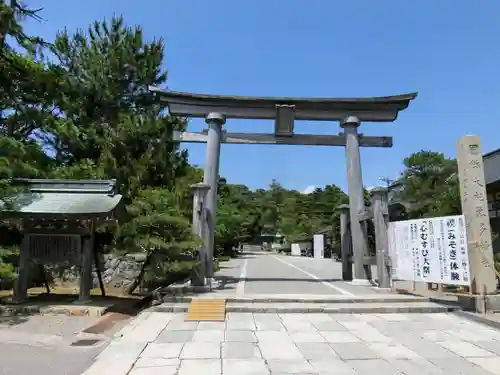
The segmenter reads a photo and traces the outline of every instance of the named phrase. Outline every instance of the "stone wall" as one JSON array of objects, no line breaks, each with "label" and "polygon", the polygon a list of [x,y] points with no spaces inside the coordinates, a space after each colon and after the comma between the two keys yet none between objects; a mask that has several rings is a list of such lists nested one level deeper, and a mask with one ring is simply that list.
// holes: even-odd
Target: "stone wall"
[{"label": "stone wall", "polygon": [[[135,280],[139,273],[146,258],[146,254],[142,253],[119,255],[107,254],[101,255],[100,264],[102,278],[106,289],[125,289]],[[79,280],[79,267],[75,266],[70,266],[61,264],[56,266],[46,266],[46,272],[48,272],[49,276],[55,284],[73,284],[77,285]],[[93,284],[94,288],[99,288],[97,273],[93,271]]]}]

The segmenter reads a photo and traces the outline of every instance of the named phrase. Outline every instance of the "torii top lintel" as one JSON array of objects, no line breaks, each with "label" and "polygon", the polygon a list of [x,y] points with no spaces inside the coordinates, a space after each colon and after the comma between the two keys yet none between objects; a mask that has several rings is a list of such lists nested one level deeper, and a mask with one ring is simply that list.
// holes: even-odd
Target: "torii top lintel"
[{"label": "torii top lintel", "polygon": [[221,113],[228,118],[253,119],[275,119],[280,116],[281,109],[286,109],[293,112],[293,118],[297,120],[338,121],[343,119],[347,116],[356,116],[360,121],[369,122],[392,122],[397,118],[398,112],[407,108],[411,100],[415,99],[418,93],[412,93],[394,96],[361,98],[301,98],[279,97],[256,97],[198,94],[165,90],[150,86],[149,90],[157,100],[167,103],[171,114],[177,116],[200,118],[205,117],[208,113],[215,112]]}]

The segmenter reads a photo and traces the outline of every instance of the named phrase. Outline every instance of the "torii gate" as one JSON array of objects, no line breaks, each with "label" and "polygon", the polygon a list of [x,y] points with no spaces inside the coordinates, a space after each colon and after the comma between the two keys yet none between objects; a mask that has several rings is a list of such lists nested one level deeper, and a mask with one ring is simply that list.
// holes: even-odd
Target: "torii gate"
[{"label": "torii gate", "polygon": [[[204,236],[205,248],[201,258],[207,262],[203,277],[213,277],[212,260],[214,252],[214,239],[216,216],[216,207],[221,143],[234,144],[267,144],[333,146],[344,146],[346,150],[348,186],[354,266],[354,283],[368,284],[371,278],[370,266],[365,265],[365,256],[368,256],[368,241],[366,231],[363,183],[360,156],[360,147],[392,147],[392,137],[365,136],[357,132],[361,122],[394,122],[400,110],[405,110],[418,93],[412,93],[394,96],[365,98],[319,98],[251,97],[210,95],[168,91],[153,87],[148,88],[157,100],[167,104],[171,115],[194,118],[205,118],[209,128],[202,132],[174,132],[174,141],[180,142],[207,143],[206,159],[204,169],[204,184],[210,187],[206,197],[207,223],[207,230]],[[251,119],[275,119],[274,134],[225,133],[222,128],[228,118]],[[294,120],[327,121],[338,121],[345,132],[336,135],[294,134]]]}]

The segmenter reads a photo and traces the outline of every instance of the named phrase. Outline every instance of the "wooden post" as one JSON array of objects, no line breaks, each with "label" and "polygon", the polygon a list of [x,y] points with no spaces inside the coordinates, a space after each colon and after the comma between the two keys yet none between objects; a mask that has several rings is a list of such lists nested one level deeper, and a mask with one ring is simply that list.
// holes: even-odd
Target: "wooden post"
[{"label": "wooden post", "polygon": [[488,211],[484,170],[480,137],[468,135],[460,138],[457,143],[457,159],[462,207],[462,211],[465,217],[465,221],[468,244],[468,249],[470,269],[471,289],[473,294],[490,294],[496,291],[496,283],[493,256],[491,230]]},{"label": "wooden post", "polygon": [[20,249],[19,264],[18,275],[14,287],[14,291],[13,300],[16,302],[21,302],[27,299],[28,293],[27,294],[30,279],[30,275],[31,261],[29,258],[29,251],[30,235],[25,233],[22,241]]},{"label": "wooden post", "polygon": [[79,296],[78,303],[85,303],[91,300],[91,291],[93,286],[92,269],[94,262],[94,248],[93,250],[94,242],[94,232],[95,228],[93,220],[91,220],[89,226],[89,234],[83,237],[82,255],[80,275],[80,279]]},{"label": "wooden post", "polygon": [[388,262],[389,261],[388,252],[388,188],[379,187],[371,190],[370,194],[371,196],[373,211],[373,217],[375,230],[376,250],[376,259],[378,279],[378,286],[381,288],[390,288],[390,270]]},{"label": "wooden post", "polygon": [[207,258],[208,241],[206,223],[207,225],[205,203],[206,196],[211,186],[200,183],[190,186],[193,191],[193,204],[192,233],[204,241],[204,246],[200,249],[198,258],[200,263],[199,266],[194,269],[191,276],[191,284],[194,286],[204,286],[206,281],[205,279],[207,275]]},{"label": "wooden post", "polygon": [[339,206],[340,212],[340,227],[341,249],[342,271],[342,279],[345,281],[352,281],[353,277],[352,266],[352,240],[350,228],[350,218],[349,205],[345,204]]}]

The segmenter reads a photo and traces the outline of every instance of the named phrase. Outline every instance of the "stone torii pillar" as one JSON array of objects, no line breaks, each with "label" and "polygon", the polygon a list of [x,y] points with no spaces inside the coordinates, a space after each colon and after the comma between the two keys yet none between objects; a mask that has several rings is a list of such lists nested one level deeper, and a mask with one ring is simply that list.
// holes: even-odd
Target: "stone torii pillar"
[{"label": "stone torii pillar", "polygon": [[207,194],[210,188],[211,187],[202,183],[198,183],[190,186],[193,191],[193,207],[192,230],[193,234],[203,240],[203,246],[199,252],[199,258],[200,264],[194,271],[191,277],[191,282],[193,286],[204,286],[206,282],[208,258],[207,250],[208,246],[207,229],[207,219],[205,203]]},{"label": "stone torii pillar", "polygon": [[344,130],[346,141],[346,156],[348,188],[350,215],[351,233],[353,250],[354,268],[354,283],[368,285],[371,278],[371,270],[369,266],[365,265],[365,260],[369,255],[368,239],[366,221],[360,220],[361,216],[365,212],[364,195],[360,155],[360,148],[358,130],[361,121],[355,116],[349,116],[340,121],[340,125]]},{"label": "stone torii pillar", "polygon": [[370,191],[373,213],[373,220],[375,229],[376,251],[376,258],[378,281],[379,288],[390,288],[390,266],[388,252],[388,189],[383,187],[377,187]]},{"label": "stone torii pillar", "polygon": [[217,191],[219,179],[219,168],[222,132],[222,128],[226,120],[225,116],[220,113],[213,112],[206,115],[206,122],[209,126],[205,165],[204,168],[204,184],[209,186],[209,190],[206,198],[206,202],[205,206],[207,211],[207,230],[205,242],[207,246],[207,263],[206,276],[212,278],[213,274],[214,239],[215,235],[216,219],[217,197]]},{"label": "stone torii pillar", "polygon": [[349,205],[345,204],[339,206],[340,212],[340,231],[341,249],[342,271],[342,279],[345,281],[352,281],[353,277],[352,266],[352,240],[350,228],[350,220]]}]

